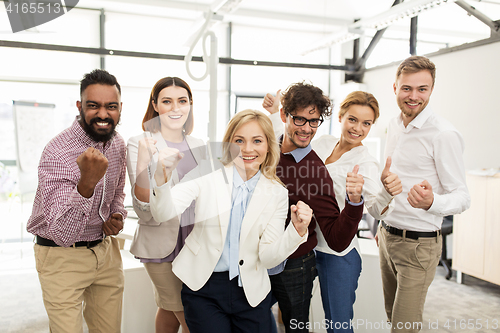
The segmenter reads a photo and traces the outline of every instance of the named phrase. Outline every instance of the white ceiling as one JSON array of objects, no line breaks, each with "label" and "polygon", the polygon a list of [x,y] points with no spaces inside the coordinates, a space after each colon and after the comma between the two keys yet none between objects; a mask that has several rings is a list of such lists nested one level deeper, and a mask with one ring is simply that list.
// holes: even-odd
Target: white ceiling
[{"label": "white ceiling", "polygon": [[[390,8],[394,0],[242,0],[234,12],[224,17],[224,21],[231,21],[236,24],[241,24],[298,29],[308,29],[321,32],[333,32],[357,19],[365,19],[383,13]],[[199,19],[203,13],[207,11],[213,3],[221,2],[218,0],[143,0],[139,2],[135,0],[80,0],[79,5],[118,11],[147,14],[151,14],[177,18],[181,17],[194,20]],[[466,12],[455,4],[451,3],[442,6],[445,10],[435,9],[420,16],[425,17],[424,22],[418,22],[425,28],[435,28],[443,31],[473,33],[479,30],[477,27],[485,24],[469,26],[469,22],[464,22],[468,16]],[[467,0],[465,1],[494,20],[500,20],[500,0]],[[461,19],[458,25],[453,23],[457,17]]]},{"label": "white ceiling", "polygon": [[[391,7],[394,0],[243,0],[234,12],[224,17],[225,22],[231,21],[236,24],[253,25],[261,27],[292,29],[314,31],[326,33],[334,32],[351,23],[356,19],[365,19],[383,13]],[[219,0],[143,0],[139,2],[135,0],[80,0],[79,5],[110,10],[161,16],[199,20],[212,4]],[[467,15],[466,11],[454,4],[449,3],[419,16],[419,31],[452,36],[462,36],[468,38],[473,38],[483,36],[490,31],[488,27],[474,18]],[[500,20],[500,0],[467,0],[465,1],[494,20]],[[396,24],[390,31],[410,30],[403,24]]]},{"label": "white ceiling", "polygon": [[[324,37],[341,31],[358,19],[363,20],[385,12],[391,8],[394,0],[241,0],[236,10],[224,16],[222,21],[245,26],[273,29],[284,29],[292,31],[303,31],[314,32]],[[446,4],[420,14],[418,18],[418,45],[426,45],[439,49],[463,44],[490,37],[491,31],[489,27],[474,17],[470,16],[466,11],[450,1]],[[180,18],[193,21],[194,26],[200,26],[207,11],[216,3],[223,0],[141,0],[139,4],[138,0],[80,0],[79,6],[98,8],[103,8],[107,10],[165,17]],[[464,0],[469,4],[493,20],[500,20],[500,0]],[[403,41],[408,42],[410,19],[406,18],[395,23],[388,28],[384,35],[384,40]],[[371,38],[375,34],[376,30],[365,30],[365,47]],[[193,32],[185,32],[193,35],[195,30],[193,26]],[[303,44],[304,51],[309,46]],[[410,2],[415,0],[405,0]]]}]

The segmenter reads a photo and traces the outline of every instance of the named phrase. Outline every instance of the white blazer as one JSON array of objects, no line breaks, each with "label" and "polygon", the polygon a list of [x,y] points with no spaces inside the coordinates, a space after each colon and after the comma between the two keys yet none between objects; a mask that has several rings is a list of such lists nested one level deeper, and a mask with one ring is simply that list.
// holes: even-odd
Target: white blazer
[{"label": "white blazer", "polygon": [[[154,188],[154,193],[151,198],[151,212],[156,221],[170,223],[173,216],[182,213],[196,198],[195,215],[195,227],[186,240],[185,245],[173,263],[173,271],[189,288],[196,291],[203,287],[210,277],[223,251],[230,219],[233,172],[233,165],[223,166],[210,173],[202,172],[206,164],[214,170],[209,160],[204,162],[183,178],[182,182],[171,188],[170,181],[162,186]],[[246,297],[250,305],[255,307],[265,298],[271,289],[267,269],[275,267],[295,251],[302,243],[306,242],[308,234],[300,237],[292,223],[285,230],[284,226],[288,211],[288,191],[280,184],[261,175],[249,203],[242,223],[240,235],[239,262],[241,280]]]},{"label": "white blazer", "polygon": [[[172,221],[168,224],[161,224],[155,221],[151,214],[150,205],[137,199],[134,193],[136,178],[136,171],[138,152],[138,144],[140,139],[147,137],[151,137],[157,141],[155,145],[159,151],[168,146],[160,132],[153,133],[149,132],[145,132],[137,136],[130,138],[127,145],[127,167],[132,188],[133,207],[139,218],[138,225],[131,245],[130,252],[136,256],[141,258],[154,259],[160,259],[169,255],[174,249],[177,243],[180,221],[178,217],[174,217]],[[201,140],[187,135],[186,140],[195,160],[199,164],[201,160],[206,158],[205,143]],[[155,170],[158,156],[156,153],[148,168],[149,176],[150,180],[152,175],[151,170]],[[173,170],[172,177],[174,184],[179,182],[177,171]]]}]

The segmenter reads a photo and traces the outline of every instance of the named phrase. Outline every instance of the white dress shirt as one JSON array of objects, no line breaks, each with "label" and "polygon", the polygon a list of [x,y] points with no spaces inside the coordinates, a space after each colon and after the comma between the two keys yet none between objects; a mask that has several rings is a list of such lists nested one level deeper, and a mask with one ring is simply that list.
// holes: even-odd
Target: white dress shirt
[{"label": "white dress shirt", "polygon": [[[340,210],[344,209],[346,194],[346,181],[347,173],[352,171],[355,165],[359,165],[359,174],[363,175],[364,182],[362,194],[365,203],[365,207],[372,216],[377,219],[384,219],[394,208],[394,202],[391,202],[392,196],[385,190],[380,181],[380,176],[379,165],[377,161],[368,151],[367,147],[363,146],[358,146],[343,154],[337,161],[327,164],[326,167],[333,181],[336,199]],[[329,135],[323,135],[319,139],[312,141],[312,147],[324,163],[329,156],[330,156],[338,141],[336,137]],[[340,253],[335,251],[330,248],[319,229],[317,227],[318,243],[316,250],[326,253],[342,256],[345,255],[355,248],[359,251],[359,247],[356,235],[347,249]],[[389,208],[382,215],[381,213],[388,204]]]},{"label": "white dress shirt", "polygon": [[[462,136],[452,124],[436,114],[427,106],[422,112],[405,127],[400,114],[389,123],[385,152],[385,156],[392,156],[392,162],[391,171],[398,174],[403,186],[402,193],[395,197],[396,205],[394,211],[383,220],[389,225],[401,229],[417,231],[433,231],[440,230],[443,216],[458,214],[466,210],[470,205],[470,197],[466,185],[464,164],[462,155],[464,150],[464,144]],[[413,186],[422,182],[426,179],[432,187],[434,195],[434,200],[430,208],[426,210],[412,207],[407,200],[409,191]]]}]

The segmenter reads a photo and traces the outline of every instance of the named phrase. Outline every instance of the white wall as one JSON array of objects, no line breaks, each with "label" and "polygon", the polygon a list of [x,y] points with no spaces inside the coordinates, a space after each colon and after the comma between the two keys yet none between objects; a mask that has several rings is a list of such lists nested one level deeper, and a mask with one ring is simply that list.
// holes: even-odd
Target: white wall
[{"label": "white wall", "polygon": [[[482,168],[500,168],[499,128],[500,120],[500,105],[499,101],[500,93],[498,79],[500,75],[500,42],[436,56],[429,58],[435,63],[437,68],[435,85],[430,104],[435,112],[452,122],[463,136],[465,143],[464,161],[467,170]],[[369,135],[381,137],[385,146],[385,134],[388,121],[400,113],[393,90],[393,86],[397,65],[368,71],[364,78],[364,82],[367,86],[367,90],[375,95],[379,102],[381,116]]]}]

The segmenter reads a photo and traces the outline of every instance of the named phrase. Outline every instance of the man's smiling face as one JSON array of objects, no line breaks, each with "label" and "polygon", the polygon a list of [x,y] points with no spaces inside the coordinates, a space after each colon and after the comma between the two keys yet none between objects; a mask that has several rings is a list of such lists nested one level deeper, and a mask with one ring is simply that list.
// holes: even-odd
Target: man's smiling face
[{"label": "man's smiling face", "polygon": [[109,141],[115,132],[116,125],[119,123],[121,111],[121,102],[120,93],[116,86],[97,84],[90,84],[83,92],[81,97],[82,101],[78,101],[77,104],[81,117],[80,123],[86,132],[93,140],[100,142],[105,142]]},{"label": "man's smiling face", "polygon": [[[304,148],[308,146],[316,133],[317,128],[311,127],[308,121],[304,125],[300,126],[295,125],[293,118],[290,114],[285,114],[283,108],[281,111],[281,117],[285,125],[285,133],[282,144],[282,152],[284,153],[289,152],[297,148]],[[321,118],[321,115],[315,105],[311,105],[309,106],[298,110],[292,115],[295,117],[301,117],[308,120]]]},{"label": "man's smiling face", "polygon": [[405,126],[413,120],[426,107],[429,102],[431,94],[433,90],[433,80],[431,74],[428,70],[424,70],[414,73],[402,73],[398,78],[393,87],[396,95],[398,105],[402,112]]}]

